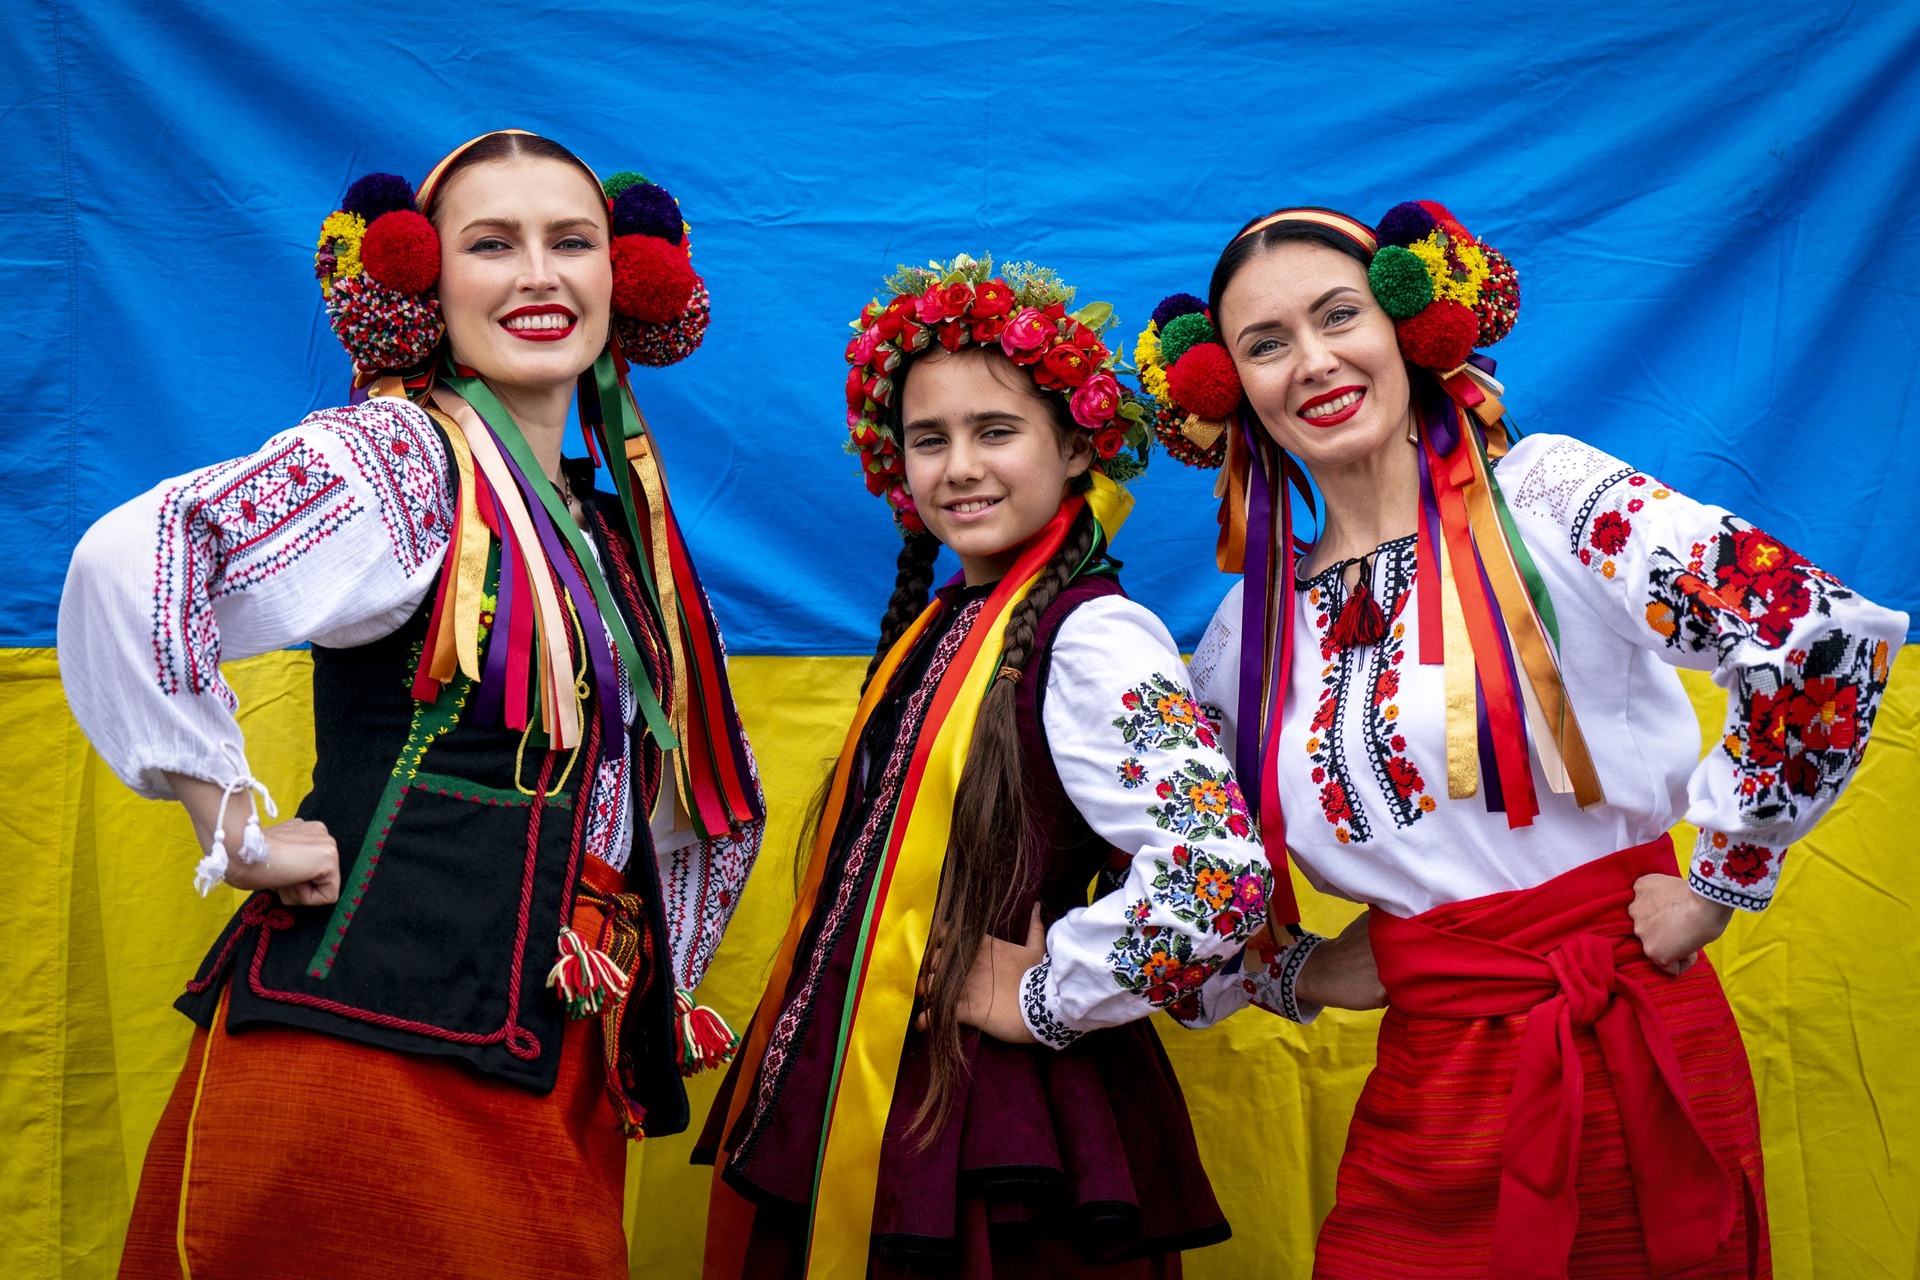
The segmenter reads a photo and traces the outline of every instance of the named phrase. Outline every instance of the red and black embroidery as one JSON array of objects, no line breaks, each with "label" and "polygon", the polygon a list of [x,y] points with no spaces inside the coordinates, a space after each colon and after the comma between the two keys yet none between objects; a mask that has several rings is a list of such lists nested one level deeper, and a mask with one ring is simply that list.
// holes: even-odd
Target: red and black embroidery
[{"label": "red and black embroidery", "polygon": [[218,675],[222,651],[212,602],[244,591],[284,571],[359,513],[351,490],[318,450],[294,436],[262,452],[202,472],[190,482],[168,490],[161,498],[154,574],[152,639],[156,681],[167,694],[216,692],[231,712],[238,705]]},{"label": "red and black embroidery", "polygon": [[1399,695],[1403,669],[1407,659],[1405,611],[1411,597],[1417,558],[1414,539],[1405,539],[1383,546],[1377,558],[1379,581],[1374,584],[1376,598],[1390,602],[1387,631],[1381,642],[1368,650],[1365,688],[1368,696],[1363,740],[1374,774],[1396,828],[1406,829],[1435,807],[1420,771],[1407,754],[1407,741],[1401,731]]},{"label": "red and black embroidery", "polygon": [[1408,743],[1400,728],[1400,685],[1406,657],[1404,612],[1410,599],[1417,559],[1415,538],[1411,535],[1382,545],[1373,558],[1371,593],[1388,604],[1387,632],[1376,644],[1344,647],[1334,643],[1330,629],[1348,595],[1340,566],[1331,567],[1305,584],[1305,599],[1323,662],[1320,693],[1305,746],[1311,765],[1311,778],[1319,792],[1322,813],[1341,843],[1365,843],[1373,837],[1373,826],[1353,784],[1346,738],[1351,697],[1364,698],[1358,725],[1363,750],[1396,828],[1406,828],[1435,807],[1421,772],[1407,754]]},{"label": "red and black embroidery", "polygon": [[329,429],[343,442],[357,470],[372,492],[395,559],[409,577],[441,552],[447,541],[453,496],[447,483],[444,451],[426,414],[404,401],[381,397],[350,409],[327,410],[312,415],[301,425]]}]

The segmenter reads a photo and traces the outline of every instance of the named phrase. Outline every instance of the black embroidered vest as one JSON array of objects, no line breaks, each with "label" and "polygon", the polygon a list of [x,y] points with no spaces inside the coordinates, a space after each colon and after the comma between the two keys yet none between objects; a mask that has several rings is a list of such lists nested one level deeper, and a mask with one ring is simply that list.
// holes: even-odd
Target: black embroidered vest
[{"label": "black embroidered vest", "polygon": [[[337,905],[283,908],[271,893],[255,893],[224,929],[176,1007],[208,1027],[227,988],[229,1031],[267,1024],[295,1026],[393,1050],[461,1058],[479,1070],[542,1093],[554,1086],[567,1014],[544,984],[579,883],[592,779],[610,747],[600,737],[596,689],[582,708],[583,740],[578,752],[549,752],[511,728],[469,722],[474,690],[458,676],[431,705],[413,700],[410,689],[436,591],[431,591],[414,617],[388,637],[352,648],[313,647],[316,766],[298,817],[324,822],[339,847],[343,889]],[[661,774],[658,751],[641,727],[634,737],[633,850],[625,871],[627,892],[642,897],[651,943],[643,952],[621,1034],[623,1089],[644,1111],[649,1137],[680,1132],[688,1123],[688,1106],[675,1059],[672,970],[648,815]],[[593,493],[594,540],[618,605],[631,628],[645,608],[617,504]],[[574,492],[586,494],[592,477],[569,464]],[[659,689],[660,671],[640,673]]]}]

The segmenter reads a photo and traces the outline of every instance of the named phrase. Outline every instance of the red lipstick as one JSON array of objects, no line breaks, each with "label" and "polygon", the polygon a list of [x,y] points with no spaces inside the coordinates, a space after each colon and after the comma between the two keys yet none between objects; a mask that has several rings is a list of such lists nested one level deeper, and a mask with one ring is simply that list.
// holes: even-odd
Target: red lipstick
[{"label": "red lipstick", "polygon": [[[503,329],[516,338],[533,342],[554,342],[566,339],[577,327],[577,316],[568,308],[555,304],[539,304],[518,308],[501,317],[498,323]],[[518,317],[554,316],[563,318],[564,323],[548,327],[518,328],[509,323]]]},{"label": "red lipstick", "polygon": [[[1365,389],[1355,384],[1338,388],[1304,402],[1295,412],[1299,418],[1314,427],[1329,427],[1349,420],[1358,413],[1365,401]],[[1330,414],[1308,417],[1307,410],[1337,401],[1350,395],[1354,396],[1352,403]]]}]

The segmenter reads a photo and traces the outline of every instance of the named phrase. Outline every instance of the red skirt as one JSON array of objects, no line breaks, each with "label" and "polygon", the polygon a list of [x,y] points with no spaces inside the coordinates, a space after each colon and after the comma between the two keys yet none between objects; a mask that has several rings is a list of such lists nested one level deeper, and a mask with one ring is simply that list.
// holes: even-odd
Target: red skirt
[{"label": "red skirt", "polygon": [[1744,1047],[1717,976],[1704,957],[1679,978],[1661,971],[1643,956],[1626,910],[1639,875],[1675,873],[1671,841],[1664,839],[1602,858],[1535,888],[1450,904],[1405,920],[1374,911],[1369,931],[1390,1004],[1379,1035],[1377,1064],[1358,1101],[1337,1181],[1336,1203],[1319,1236],[1314,1275],[1325,1280],[1378,1280],[1382,1277],[1686,1277],[1692,1280],[1770,1276],[1757,1107]]},{"label": "red skirt", "polygon": [[[120,1270],[122,1278],[214,1280],[271,1275],[282,1280],[410,1280],[423,1275],[498,1278],[569,1276],[625,1280],[629,1273],[623,1217],[626,1146],[607,1093],[598,1018],[570,1025],[564,1033],[557,1084],[547,1096],[481,1075],[454,1059],[403,1054],[300,1029],[262,1028],[227,1034],[223,1005],[211,1031],[198,1030],[146,1156]],[[600,912],[582,900],[572,926],[586,938],[599,936]],[[619,892],[621,877],[603,864],[589,863],[585,875],[604,892]]]}]

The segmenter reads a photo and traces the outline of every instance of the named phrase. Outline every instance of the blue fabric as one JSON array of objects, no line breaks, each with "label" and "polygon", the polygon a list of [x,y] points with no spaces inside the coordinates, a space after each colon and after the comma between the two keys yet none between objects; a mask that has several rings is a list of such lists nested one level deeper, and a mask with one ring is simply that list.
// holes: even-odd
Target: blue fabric
[{"label": "blue fabric", "polygon": [[[1170,4],[517,5],[171,4],[30,0],[0,24],[7,167],[0,193],[0,511],[0,645],[51,644],[59,589],[73,541],[100,512],[165,476],[242,452],[346,391],[348,364],[326,328],[309,262],[317,226],[355,176],[377,169],[418,177],[453,144],[493,127],[523,126],[563,140],[603,172],[637,167],[681,197],[716,310],[707,346],[678,369],[639,374],[637,389],[663,439],[683,521],[736,652],[863,653],[890,587],[895,534],[840,448],[846,323],[894,263],[969,251],[1042,260],[1121,313],[1124,348],[1161,295],[1204,288],[1214,255],[1241,221],[1281,204],[1327,203],[1371,220],[1400,198],[1438,198],[1518,264],[1525,297],[1519,330],[1495,351],[1523,429],[1573,433],[1760,524],[1877,600],[1920,616],[1914,319],[1920,291],[1920,6],[1621,2],[1600,10],[1535,0],[1486,11],[1403,1]],[[1158,458],[1121,545],[1128,587],[1192,643],[1228,582],[1212,572],[1212,478]]]}]

